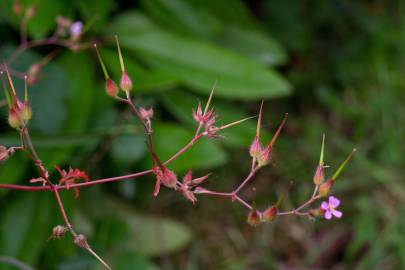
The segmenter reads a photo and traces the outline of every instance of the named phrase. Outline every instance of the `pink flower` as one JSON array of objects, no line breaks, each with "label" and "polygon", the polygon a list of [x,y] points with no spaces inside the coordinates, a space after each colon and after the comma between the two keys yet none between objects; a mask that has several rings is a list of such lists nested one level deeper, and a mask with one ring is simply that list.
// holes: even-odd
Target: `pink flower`
[{"label": "pink flower", "polygon": [[343,214],[342,213],[341,211],[336,210],[336,209],[340,204],[340,200],[333,196],[330,196],[328,200],[328,202],[322,202],[321,207],[322,210],[326,212],[324,212],[324,217],[328,220],[332,219],[332,215],[336,217],[337,218],[341,218]]},{"label": "pink flower", "polygon": [[73,23],[70,27],[69,31],[71,36],[73,37],[77,37],[81,35],[83,27],[83,23],[81,21],[77,21]]}]

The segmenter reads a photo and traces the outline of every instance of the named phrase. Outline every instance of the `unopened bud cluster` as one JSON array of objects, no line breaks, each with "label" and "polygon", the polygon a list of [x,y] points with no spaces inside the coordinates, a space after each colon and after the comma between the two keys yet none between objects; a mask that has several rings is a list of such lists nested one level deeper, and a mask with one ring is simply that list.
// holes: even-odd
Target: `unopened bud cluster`
[{"label": "unopened bud cluster", "polygon": [[278,210],[278,208],[274,205],[269,207],[262,212],[258,210],[252,210],[248,213],[247,222],[250,225],[255,227],[263,223],[274,221],[277,216]]},{"label": "unopened bud cluster", "polygon": [[260,109],[259,116],[257,124],[256,134],[251,144],[249,149],[249,153],[253,160],[257,165],[259,168],[264,166],[268,164],[270,161],[273,148],[274,145],[278,137],[286,122],[287,118],[287,113],[286,115],[270,142],[265,146],[263,147],[260,141],[261,118],[262,116],[262,107],[263,103],[262,102]]},{"label": "unopened bud cluster", "polygon": [[9,109],[8,114],[8,122],[11,127],[17,129],[24,128],[28,123],[32,117],[32,110],[28,99],[27,86],[27,77],[25,77],[25,97],[24,101],[20,100],[16,93],[12,79],[9,72],[6,67],[6,74],[8,85],[3,80],[3,85],[4,91]]},{"label": "unopened bud cluster", "polygon": [[116,42],[118,54],[118,56],[121,68],[121,75],[119,83],[119,87],[117,84],[110,76],[105,65],[103,61],[100,53],[97,48],[97,44],[94,44],[99,61],[104,74],[105,80],[105,88],[106,94],[112,97],[117,97],[119,94],[119,90],[122,89],[128,96],[128,93],[132,90],[133,86],[132,80],[126,71],[120,46],[117,35],[116,38]]},{"label": "unopened bud cluster", "polygon": [[32,116],[32,110],[28,102],[22,102],[17,98],[16,98],[9,110],[8,121],[10,126],[14,128],[21,128],[27,125]]}]

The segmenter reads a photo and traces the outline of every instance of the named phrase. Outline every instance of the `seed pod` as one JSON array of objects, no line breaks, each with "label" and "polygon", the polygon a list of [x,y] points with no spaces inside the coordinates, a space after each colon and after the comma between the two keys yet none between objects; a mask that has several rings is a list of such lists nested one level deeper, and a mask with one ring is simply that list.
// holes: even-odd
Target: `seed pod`
[{"label": "seed pod", "polygon": [[109,96],[113,97],[117,96],[119,89],[115,82],[110,78],[109,77],[106,81],[105,86],[106,92]]},{"label": "seed pod", "polygon": [[126,92],[127,92],[131,91],[133,86],[132,81],[128,75],[126,71],[124,71],[121,76],[120,83],[120,87]]},{"label": "seed pod", "polygon": [[268,208],[263,212],[263,221],[268,222],[268,221],[272,221],[276,218],[278,210],[276,206],[272,206]]},{"label": "seed pod", "polygon": [[334,182],[332,178],[329,179],[320,185],[319,190],[319,194],[321,197],[325,197],[329,194]]},{"label": "seed pod", "polygon": [[255,136],[255,137],[250,147],[249,152],[250,156],[255,159],[258,159],[259,156],[262,151],[262,146],[261,148],[260,140],[258,136]]},{"label": "seed pod", "polygon": [[320,185],[324,180],[324,166],[322,165],[318,165],[315,172],[313,179],[314,184],[316,185]]},{"label": "seed pod", "polygon": [[13,128],[19,128],[22,124],[19,113],[16,109],[12,107],[9,111],[8,118],[9,125]]},{"label": "seed pod", "polygon": [[262,220],[262,213],[260,211],[256,210],[252,210],[248,213],[247,222],[248,224],[254,227],[255,227],[261,224]]},{"label": "seed pod", "polygon": [[28,123],[29,121],[32,117],[32,111],[31,107],[27,101],[26,101],[22,104],[21,109],[21,119],[24,124]]}]

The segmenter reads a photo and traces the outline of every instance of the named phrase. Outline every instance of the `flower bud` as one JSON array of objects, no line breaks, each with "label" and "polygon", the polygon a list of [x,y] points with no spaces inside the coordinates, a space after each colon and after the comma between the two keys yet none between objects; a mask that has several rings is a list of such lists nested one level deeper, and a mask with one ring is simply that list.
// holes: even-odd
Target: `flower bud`
[{"label": "flower bud", "polygon": [[38,82],[38,75],[42,68],[42,65],[38,63],[34,64],[32,64],[29,68],[27,74],[27,82],[29,85],[33,85]]},{"label": "flower bud", "polygon": [[133,86],[132,81],[128,75],[126,71],[124,71],[121,76],[120,83],[120,88],[127,92],[131,91]]},{"label": "flower bud", "polygon": [[7,148],[4,146],[0,145],[0,162],[7,160],[9,156],[9,152]]},{"label": "flower bud", "polygon": [[109,77],[106,81],[105,86],[106,92],[109,96],[113,97],[117,96],[119,89],[115,82],[110,78]]},{"label": "flower bud", "polygon": [[262,146],[261,148],[260,140],[258,136],[255,136],[255,137],[250,147],[249,152],[250,156],[255,159],[258,159],[262,151]]},{"label": "flower bud", "polygon": [[309,212],[310,216],[314,217],[318,217],[323,215],[325,211],[323,209],[319,208],[317,209],[310,209]]},{"label": "flower bud", "polygon": [[268,222],[268,221],[272,221],[276,218],[278,210],[276,206],[272,206],[268,208],[263,212],[263,221]]},{"label": "flower bud", "polygon": [[26,11],[26,18],[29,19],[30,19],[35,16],[36,13],[36,9],[35,5],[31,5]]},{"label": "flower bud", "polygon": [[320,185],[324,180],[324,166],[322,165],[318,165],[315,172],[313,179],[314,184],[316,185]]},{"label": "flower bud", "polygon": [[256,210],[251,210],[248,215],[247,219],[247,223],[252,226],[255,227],[259,225],[262,221],[262,213],[260,211]]},{"label": "flower bud", "polygon": [[15,15],[20,15],[22,10],[22,5],[20,1],[18,0],[16,0],[13,4],[12,9]]},{"label": "flower bud", "polygon": [[333,183],[334,183],[332,178],[329,179],[320,185],[319,190],[319,195],[322,197],[326,197],[329,193],[333,185]]}]

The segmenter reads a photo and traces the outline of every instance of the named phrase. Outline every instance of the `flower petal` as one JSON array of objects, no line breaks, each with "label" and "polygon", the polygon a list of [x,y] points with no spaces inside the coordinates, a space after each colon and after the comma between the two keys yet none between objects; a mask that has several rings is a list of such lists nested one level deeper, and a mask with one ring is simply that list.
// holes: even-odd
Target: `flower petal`
[{"label": "flower petal", "polygon": [[329,199],[329,205],[334,208],[338,207],[340,203],[340,200],[333,196],[330,196]]},{"label": "flower petal", "polygon": [[326,211],[324,215],[325,219],[330,220],[332,217],[332,215],[330,211]]},{"label": "flower petal", "polygon": [[330,209],[329,208],[329,204],[326,202],[322,202],[321,205],[321,209],[326,210]]},{"label": "flower petal", "polygon": [[341,218],[343,214],[342,213],[341,211],[336,210],[332,210],[332,213],[335,217],[340,218]]}]

